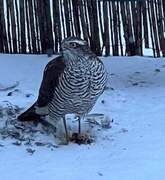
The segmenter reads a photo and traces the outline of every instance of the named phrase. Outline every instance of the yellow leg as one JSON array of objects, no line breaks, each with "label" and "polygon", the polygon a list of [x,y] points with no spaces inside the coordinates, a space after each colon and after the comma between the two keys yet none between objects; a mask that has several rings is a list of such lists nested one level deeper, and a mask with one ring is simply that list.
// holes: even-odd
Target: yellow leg
[{"label": "yellow leg", "polygon": [[69,137],[67,128],[66,121],[65,117],[64,116],[63,120],[65,131],[65,136],[67,145],[69,142]]},{"label": "yellow leg", "polygon": [[81,119],[79,115],[78,117],[78,133],[80,136],[81,132]]}]

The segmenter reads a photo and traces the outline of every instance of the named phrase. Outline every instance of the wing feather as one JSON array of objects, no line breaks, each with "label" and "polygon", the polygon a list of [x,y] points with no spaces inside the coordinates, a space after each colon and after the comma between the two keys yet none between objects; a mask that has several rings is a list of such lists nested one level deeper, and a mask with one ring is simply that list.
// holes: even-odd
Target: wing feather
[{"label": "wing feather", "polygon": [[51,100],[52,100],[55,87],[57,87],[59,81],[59,77],[62,72],[64,71],[65,65],[62,56],[58,56],[58,57],[49,62],[46,66],[43,75],[43,77],[39,91],[39,93],[37,101],[37,105],[40,107],[46,106]]},{"label": "wing feather", "polygon": [[43,75],[43,77],[39,91],[38,98],[36,102],[24,112],[17,117],[18,120],[23,121],[30,121],[35,120],[33,121],[40,120],[41,122],[40,116],[42,115],[37,114],[36,111],[36,106],[38,107],[42,107],[47,106],[50,101],[52,100],[53,96],[54,90],[58,84],[59,77],[62,72],[64,71],[65,65],[62,55],[52,60],[46,65]]}]

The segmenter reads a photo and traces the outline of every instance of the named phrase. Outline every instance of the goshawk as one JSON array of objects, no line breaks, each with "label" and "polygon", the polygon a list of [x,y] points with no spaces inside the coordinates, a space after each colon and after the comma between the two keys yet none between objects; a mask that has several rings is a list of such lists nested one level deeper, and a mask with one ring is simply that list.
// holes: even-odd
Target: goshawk
[{"label": "goshawk", "polygon": [[69,140],[65,117],[66,114],[76,114],[78,118],[79,126],[79,134],[80,132],[80,119],[89,113],[98,98],[103,92],[105,88],[107,78],[107,74],[104,66],[102,62],[90,49],[86,41],[75,37],[70,37],[64,39],[61,44],[61,55],[57,57],[51,61],[47,64],[44,71],[43,78],[39,91],[38,99],[37,100],[32,107],[31,107],[17,118],[24,121],[39,119],[41,115],[46,114],[43,110],[46,109],[48,110],[48,114],[51,121],[57,121],[63,119],[65,130],[67,143]]}]

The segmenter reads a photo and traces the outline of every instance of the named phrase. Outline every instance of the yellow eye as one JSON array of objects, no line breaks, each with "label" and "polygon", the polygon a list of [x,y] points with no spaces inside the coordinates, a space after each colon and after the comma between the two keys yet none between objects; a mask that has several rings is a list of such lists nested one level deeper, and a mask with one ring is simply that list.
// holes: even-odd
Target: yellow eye
[{"label": "yellow eye", "polygon": [[71,42],[70,45],[70,47],[75,48],[77,47],[77,43],[73,42]]}]

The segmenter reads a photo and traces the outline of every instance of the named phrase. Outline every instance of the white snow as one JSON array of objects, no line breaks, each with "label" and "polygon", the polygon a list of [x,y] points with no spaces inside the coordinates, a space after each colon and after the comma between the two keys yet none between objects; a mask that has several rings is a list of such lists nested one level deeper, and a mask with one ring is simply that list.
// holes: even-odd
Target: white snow
[{"label": "white snow", "polygon": [[[147,57],[108,57],[103,59],[109,73],[109,80],[107,89],[97,102],[91,113],[103,113],[111,119],[114,119],[110,129],[96,128],[92,133],[96,134],[95,142],[89,145],[79,145],[71,143],[68,146],[62,145],[57,148],[49,148],[35,145],[31,147],[35,151],[32,155],[26,151],[27,145],[16,146],[11,143],[15,140],[9,138],[4,140],[0,137],[0,179],[5,180],[34,180],[38,179],[43,180],[47,179],[52,180],[117,180],[163,180],[165,177],[165,58],[155,59]],[[42,77],[42,73],[45,66],[50,59],[43,55],[10,55],[0,54],[0,84],[3,85],[18,81],[20,85],[14,89],[17,89],[12,96],[6,96],[11,91],[0,91],[0,106],[4,104],[4,101],[8,101],[15,105],[22,107],[27,108],[34,102],[37,97],[37,93]],[[4,118],[0,118],[0,122],[4,121]],[[49,136],[44,139],[50,140]],[[29,94],[29,99],[25,96]]]}]

